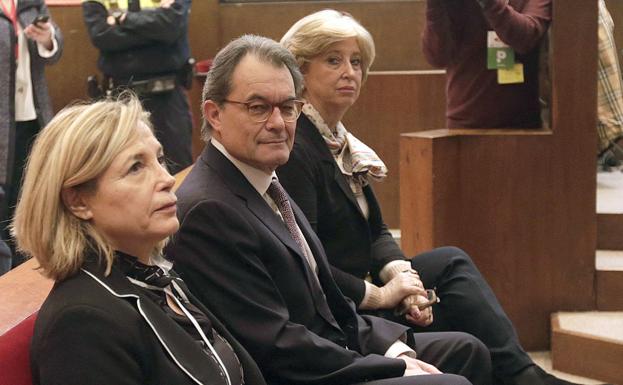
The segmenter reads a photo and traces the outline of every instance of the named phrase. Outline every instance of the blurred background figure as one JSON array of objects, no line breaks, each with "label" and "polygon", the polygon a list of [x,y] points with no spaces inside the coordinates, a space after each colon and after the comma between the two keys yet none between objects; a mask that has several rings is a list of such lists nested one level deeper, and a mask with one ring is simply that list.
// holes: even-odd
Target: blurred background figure
[{"label": "blurred background figure", "polygon": [[[174,174],[192,164],[191,144],[192,132],[192,122],[186,93],[183,87],[189,87],[192,79],[192,69],[188,39],[188,16],[192,0],[84,0],[82,6],[84,20],[92,42],[100,52],[98,67],[104,76],[100,91],[109,94],[117,89],[130,88],[139,96],[145,109],[150,112],[156,136],[163,146],[170,171]],[[91,97],[99,96],[92,93]]]},{"label": "blurred background figure", "polygon": [[436,67],[445,68],[447,73],[447,103],[446,114],[448,128],[535,128],[541,126],[539,98],[539,44],[548,28],[551,17],[551,0],[427,0],[426,23],[423,34],[423,51],[429,63]]},{"label": "blurred background figure", "polygon": [[[4,190],[5,198],[0,200],[0,235],[3,240],[8,240],[8,232],[6,228],[11,217],[19,194],[23,167],[32,141],[41,128],[50,120],[53,114],[44,72],[44,65],[56,63],[61,57],[63,41],[61,31],[50,19],[48,9],[43,0],[0,0],[0,189]],[[0,275],[4,273],[11,264],[7,257],[0,257]],[[21,259],[13,260],[13,265],[20,263]]]},{"label": "blurred background figure", "polygon": [[614,38],[614,25],[613,20],[603,0],[598,1],[598,87],[597,122],[599,163],[602,169],[608,170],[612,167],[620,167],[623,159],[623,87],[621,75],[621,70]]},{"label": "blurred background figure", "polygon": [[9,270],[11,266],[11,262],[12,254],[10,249],[4,240],[0,240],[0,269],[3,269],[3,271],[7,271]]},{"label": "blurred background figure", "polygon": [[[0,275],[1,275],[10,270],[12,262],[12,253],[10,249],[4,240],[0,237]],[[0,207],[4,207],[5,197],[4,189],[0,186]]]}]

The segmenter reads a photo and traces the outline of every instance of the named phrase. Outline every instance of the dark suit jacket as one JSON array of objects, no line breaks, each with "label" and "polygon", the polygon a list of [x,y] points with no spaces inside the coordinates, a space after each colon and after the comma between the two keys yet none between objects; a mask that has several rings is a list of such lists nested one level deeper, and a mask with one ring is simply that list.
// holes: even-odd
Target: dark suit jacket
[{"label": "dark suit jacket", "polygon": [[[55,285],[38,313],[31,349],[31,367],[34,384],[58,385],[99,384],[131,385],[138,384],[211,384],[221,384],[219,368],[211,358],[203,352],[195,340],[180,326],[167,316],[161,308],[143,294],[114,266],[109,276],[104,276],[104,269],[94,262],[87,262],[77,274]],[[259,370],[247,352],[227,331],[223,326],[200,302],[187,292],[191,302],[202,310],[211,321],[214,328],[231,344],[242,364],[247,384],[266,385]]]},{"label": "dark suit jacket", "polygon": [[379,282],[378,273],[389,261],[406,259],[383,221],[380,208],[370,185],[363,188],[369,207],[369,219],[366,220],[346,179],[340,170],[320,133],[311,121],[302,113],[297,123],[294,146],[288,162],[277,170],[280,182],[305,214],[322,243],[333,269],[333,274],[341,290],[358,304],[362,301],[365,291],[363,279],[370,271],[375,281]]},{"label": "dark suit jacket", "polygon": [[169,250],[176,267],[195,294],[210,307],[249,351],[271,384],[350,384],[371,379],[401,376],[405,368],[403,361],[383,357],[389,346],[405,333],[406,327],[375,317],[362,318],[356,314],[352,303],[343,296],[332,277],[322,246],[297,206],[292,204],[296,219],[316,259],[322,291],[314,281],[303,255],[281,220],[236,167],[209,143],[177,192],[181,227]]}]

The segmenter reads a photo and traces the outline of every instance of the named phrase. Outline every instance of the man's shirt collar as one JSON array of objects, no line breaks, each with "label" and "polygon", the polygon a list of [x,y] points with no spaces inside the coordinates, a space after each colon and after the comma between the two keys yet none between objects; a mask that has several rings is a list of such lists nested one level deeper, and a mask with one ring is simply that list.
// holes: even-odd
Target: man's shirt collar
[{"label": "man's shirt collar", "polygon": [[210,138],[212,145],[234,164],[234,165],[244,176],[258,192],[262,197],[265,194],[273,178],[277,178],[274,171],[270,174],[242,162],[231,155],[220,142],[213,138]]}]

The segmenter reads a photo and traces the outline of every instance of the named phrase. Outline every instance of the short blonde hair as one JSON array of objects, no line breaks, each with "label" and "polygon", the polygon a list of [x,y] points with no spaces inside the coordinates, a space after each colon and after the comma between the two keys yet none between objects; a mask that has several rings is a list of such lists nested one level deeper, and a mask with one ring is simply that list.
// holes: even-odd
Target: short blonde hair
[{"label": "short blonde hair", "polygon": [[331,44],[353,37],[356,39],[361,53],[363,80],[367,78],[368,71],[375,59],[375,48],[374,41],[370,33],[348,13],[327,9],[306,16],[298,21],[285,33],[280,42],[283,46],[292,52],[301,68],[314,57],[325,52]]},{"label": "short blonde hair", "polygon": [[[83,264],[85,255],[89,249],[105,259],[107,275],[113,262],[114,250],[89,222],[76,217],[64,204],[61,192],[66,189],[77,189],[89,193],[96,191],[98,177],[104,173],[117,155],[125,149],[137,136],[136,126],[141,122],[151,128],[148,113],[144,111],[137,97],[126,92],[117,99],[70,106],[60,111],[40,133],[37,137],[27,162],[21,196],[15,212],[12,231],[20,251],[37,259],[45,275],[56,280],[62,280],[75,273]],[[161,252],[164,242],[156,251]]]}]

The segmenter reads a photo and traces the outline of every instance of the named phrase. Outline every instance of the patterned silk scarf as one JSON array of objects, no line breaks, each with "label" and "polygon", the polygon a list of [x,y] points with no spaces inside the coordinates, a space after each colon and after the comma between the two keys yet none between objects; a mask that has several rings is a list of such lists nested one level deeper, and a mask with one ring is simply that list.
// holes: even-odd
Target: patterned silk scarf
[{"label": "patterned silk scarf", "polygon": [[147,265],[140,262],[136,257],[117,251],[115,261],[117,265],[127,277],[142,282],[147,285],[162,288],[168,287],[173,278],[167,273],[169,272],[157,265]]},{"label": "patterned silk scarf", "polygon": [[361,193],[363,187],[367,185],[370,177],[376,181],[381,181],[387,176],[387,168],[383,162],[373,150],[346,130],[343,124],[338,121],[335,132],[330,129],[320,114],[310,103],[306,103],[303,107],[302,111],[316,127],[324,139],[341,171],[346,177],[352,189],[355,194]]}]

